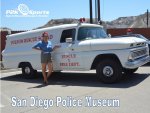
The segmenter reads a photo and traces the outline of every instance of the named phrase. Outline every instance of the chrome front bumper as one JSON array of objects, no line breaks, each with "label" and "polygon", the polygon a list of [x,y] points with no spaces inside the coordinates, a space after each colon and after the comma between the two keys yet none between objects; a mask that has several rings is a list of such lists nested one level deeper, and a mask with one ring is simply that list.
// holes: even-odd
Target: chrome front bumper
[{"label": "chrome front bumper", "polygon": [[141,58],[132,62],[129,62],[129,61],[125,63],[125,67],[123,68],[133,69],[137,68],[149,62],[150,62],[150,56],[146,56],[148,57]]}]

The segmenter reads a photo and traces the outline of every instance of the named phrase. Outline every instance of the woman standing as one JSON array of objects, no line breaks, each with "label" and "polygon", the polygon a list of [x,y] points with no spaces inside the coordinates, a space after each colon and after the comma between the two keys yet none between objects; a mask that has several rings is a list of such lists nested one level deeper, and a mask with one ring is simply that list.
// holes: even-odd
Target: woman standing
[{"label": "woman standing", "polygon": [[[52,71],[52,63],[51,56],[51,52],[57,48],[61,47],[59,46],[55,46],[53,49],[51,41],[48,40],[49,37],[47,36],[49,36],[47,32],[44,32],[42,35],[42,40],[37,43],[37,44],[33,46],[33,49],[41,51],[41,60],[42,72],[44,80],[44,84],[48,84],[48,79],[47,81],[48,77],[52,76],[51,75]],[[48,64],[48,71],[49,69],[47,76],[46,75],[46,68]]]}]

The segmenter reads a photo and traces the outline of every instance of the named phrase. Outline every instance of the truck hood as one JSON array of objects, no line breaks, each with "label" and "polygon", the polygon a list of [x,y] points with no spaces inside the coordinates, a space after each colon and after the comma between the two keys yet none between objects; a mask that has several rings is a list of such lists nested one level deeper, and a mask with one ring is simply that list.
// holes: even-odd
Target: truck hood
[{"label": "truck hood", "polygon": [[121,49],[130,48],[132,43],[135,47],[136,46],[140,43],[146,43],[146,40],[135,37],[121,37],[119,38],[114,38],[100,39],[96,39],[90,40],[91,45],[91,49],[94,50],[104,50],[117,49]]}]

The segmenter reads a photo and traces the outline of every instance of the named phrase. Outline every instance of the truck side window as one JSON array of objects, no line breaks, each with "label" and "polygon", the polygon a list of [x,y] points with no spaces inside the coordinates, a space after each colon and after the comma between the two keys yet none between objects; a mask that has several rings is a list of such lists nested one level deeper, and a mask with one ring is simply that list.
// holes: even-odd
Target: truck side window
[{"label": "truck side window", "polygon": [[64,43],[66,40],[66,38],[72,38],[73,42],[75,39],[75,37],[76,29],[67,29],[69,30],[65,30],[63,31],[61,36],[60,43]]}]

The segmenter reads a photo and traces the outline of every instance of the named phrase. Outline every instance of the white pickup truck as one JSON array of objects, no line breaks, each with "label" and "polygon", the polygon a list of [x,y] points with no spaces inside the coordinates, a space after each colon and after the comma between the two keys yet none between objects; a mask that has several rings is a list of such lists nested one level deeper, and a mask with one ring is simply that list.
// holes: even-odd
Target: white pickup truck
[{"label": "white pickup truck", "polygon": [[40,52],[32,49],[32,46],[40,40],[41,40],[41,35],[44,31],[49,33],[49,39],[53,45],[59,44],[61,47],[52,52],[53,68],[53,72],[59,72],[63,70],[74,71],[79,71],[96,70],[97,75],[102,82],[108,83],[112,83],[117,81],[121,78],[123,73],[126,74],[131,74],[135,72],[139,67],[145,64],[150,61],[148,45],[144,39],[133,37],[121,38],[123,37],[117,38],[109,38],[105,32],[102,26],[98,25],[83,23],[77,24],[69,24],[40,29],[25,32],[16,34],[8,35],[7,37],[5,50],[3,52],[3,63],[6,68],[22,68],[22,72],[25,77],[30,78],[34,77],[36,70],[41,69],[40,58]]}]

